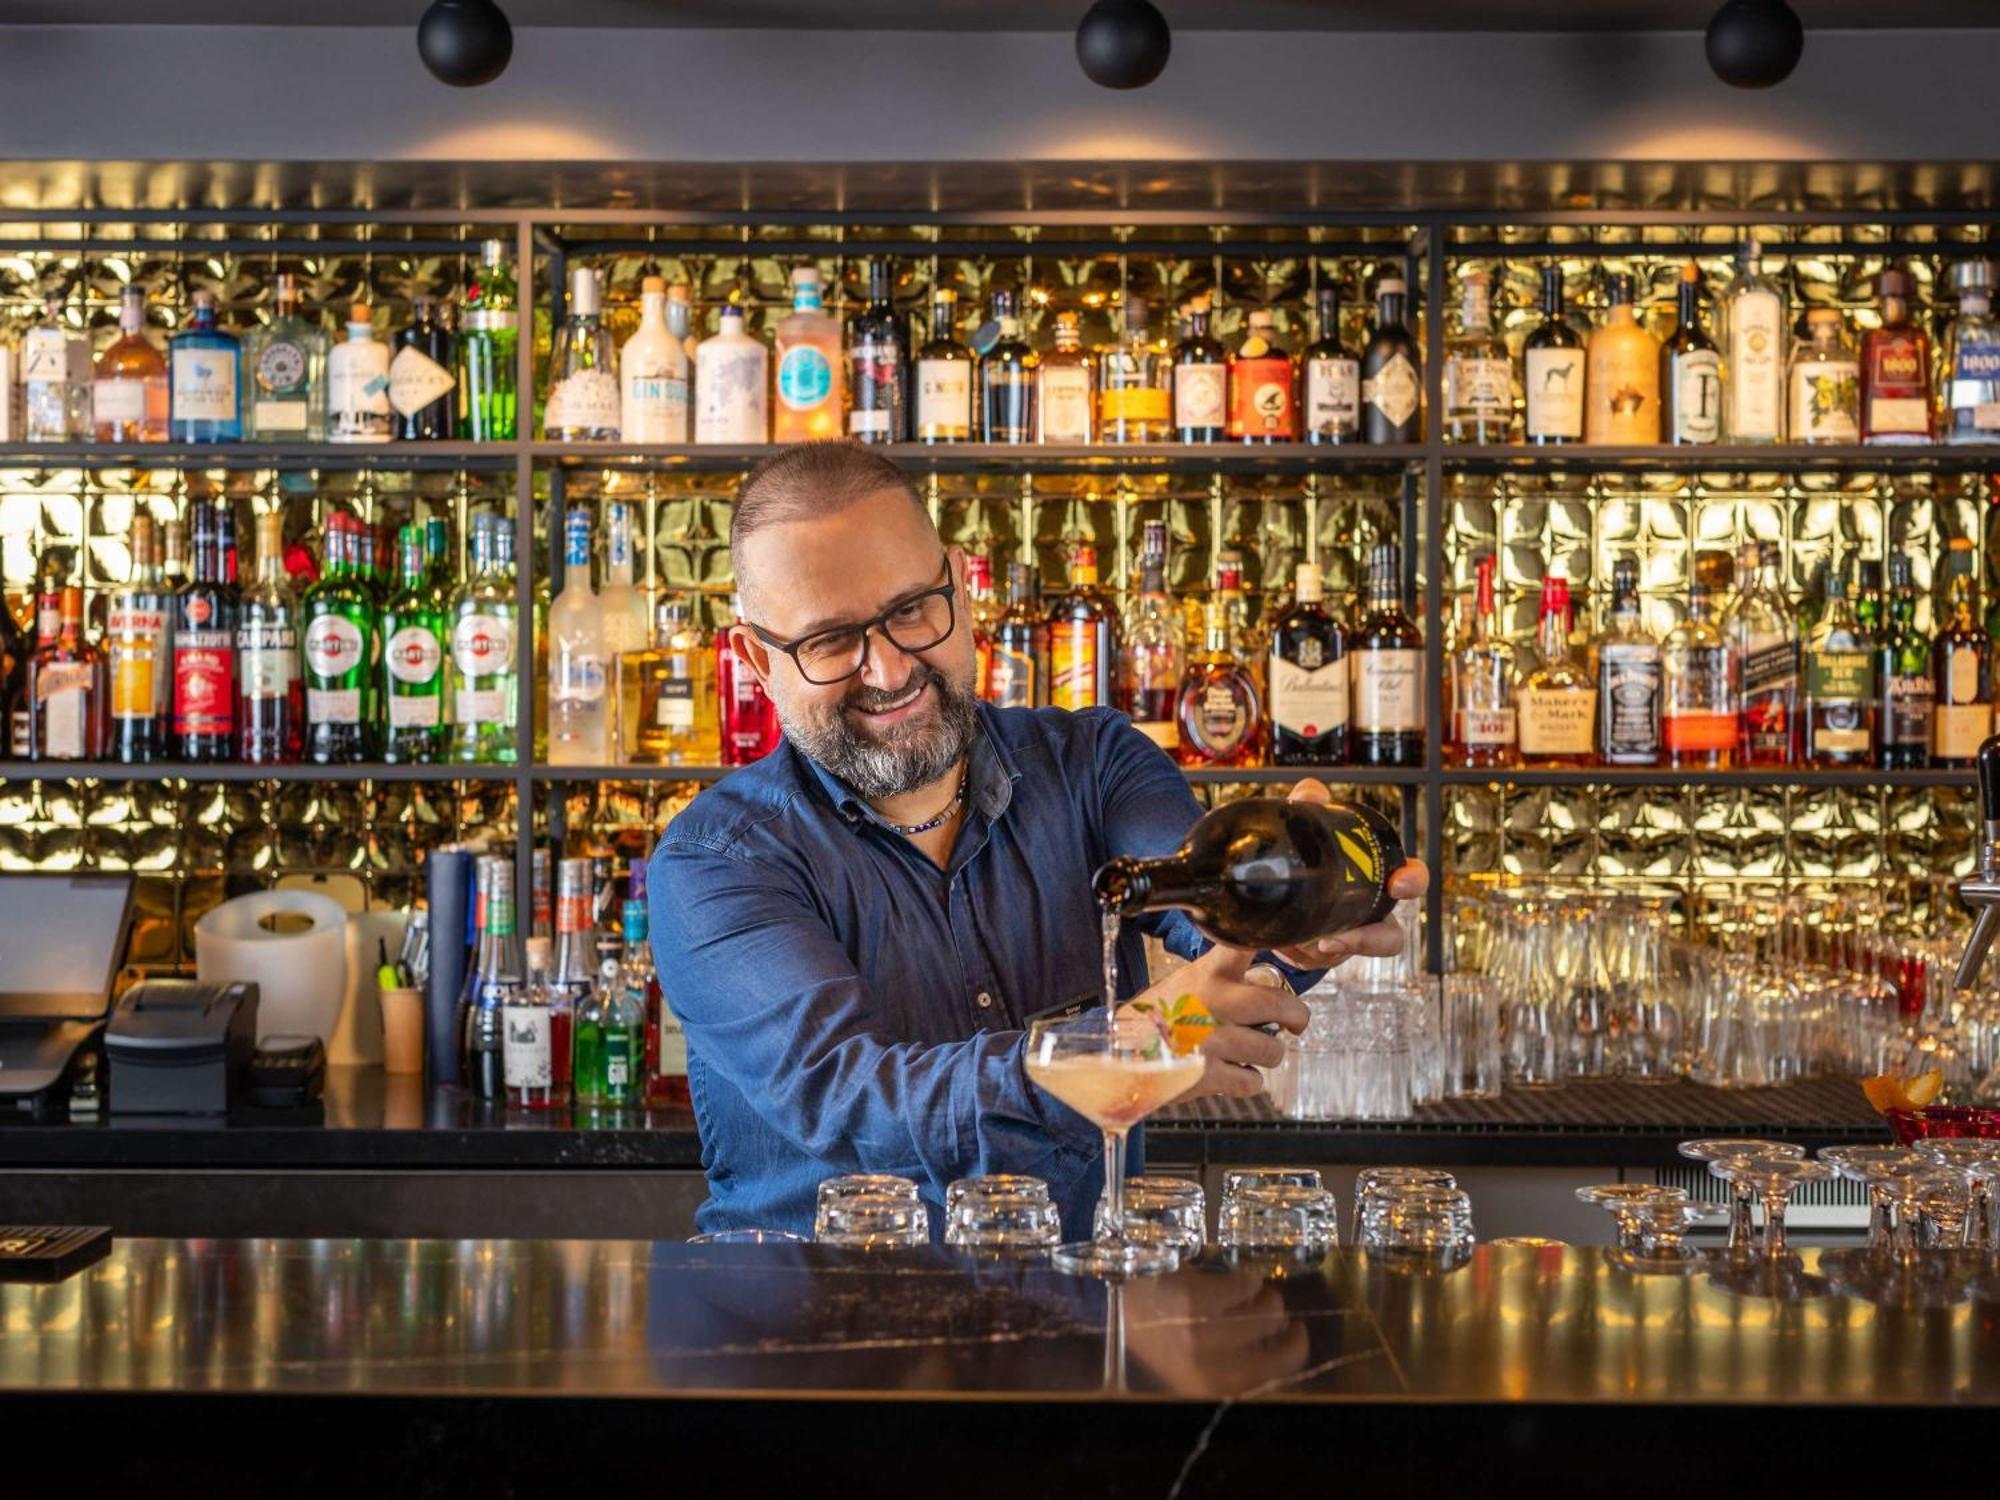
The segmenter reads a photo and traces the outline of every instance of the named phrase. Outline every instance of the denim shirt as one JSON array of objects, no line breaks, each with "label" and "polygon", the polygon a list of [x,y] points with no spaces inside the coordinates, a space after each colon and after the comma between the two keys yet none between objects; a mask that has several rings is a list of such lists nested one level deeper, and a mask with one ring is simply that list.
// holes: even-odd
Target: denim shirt
[{"label": "denim shirt", "polygon": [[[685,1029],[691,1090],[711,1196],[696,1217],[702,1231],[756,1227],[810,1233],[818,1183],[835,1174],[883,1171],[915,1178],[939,1225],[946,1185],[971,1174],[1020,1173],[1046,1178],[1070,1236],[1085,1237],[1102,1181],[1102,1139],[1095,1127],[1026,1079],[1024,1031],[1031,1016],[1060,1005],[1101,997],[1102,937],[1090,879],[1112,855],[1156,856],[1176,849],[1200,810],[1180,770],[1117,712],[1003,709],[982,705],[968,773],[966,809],[946,869],[940,870],[851,791],[788,744],[703,792],[668,826],[649,864],[650,934],[662,989]],[[1119,948],[1121,996],[1144,987],[1143,927],[1186,958],[1208,946],[1184,915],[1169,912],[1126,924]],[[1131,1172],[1143,1157],[1134,1131]]]}]

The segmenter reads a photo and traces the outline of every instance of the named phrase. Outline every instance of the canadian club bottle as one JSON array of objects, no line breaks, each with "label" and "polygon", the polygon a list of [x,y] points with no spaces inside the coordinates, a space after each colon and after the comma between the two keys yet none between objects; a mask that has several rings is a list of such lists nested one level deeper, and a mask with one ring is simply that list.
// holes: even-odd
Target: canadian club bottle
[{"label": "canadian club bottle", "polygon": [[1050,677],[1050,705],[1072,710],[1115,705],[1119,654],[1117,616],[1098,588],[1097,556],[1093,545],[1078,545],[1072,565],[1072,591],[1055,601],[1048,618]]},{"label": "canadian club bottle", "polygon": [[1423,765],[1422,692],[1423,641],[1420,631],[1403,604],[1400,571],[1400,549],[1394,542],[1378,543],[1371,553],[1366,610],[1355,629],[1351,650],[1351,709],[1354,765],[1416,767]]},{"label": "canadian club bottle", "polygon": [[282,764],[296,762],[301,754],[303,719],[297,605],[283,565],[283,515],[274,511],[256,517],[256,574],[242,601],[236,639],[239,682],[239,757],[245,764]]},{"label": "canadian club bottle", "polygon": [[1314,563],[1297,564],[1294,601],[1273,628],[1268,678],[1273,763],[1281,765],[1339,765],[1347,760],[1349,732],[1349,670],[1345,630],[1323,606],[1320,571]]},{"label": "canadian club bottle", "polygon": [[305,598],[306,757],[318,764],[353,763],[374,757],[375,687],[372,675],[376,654],[377,619],[374,599],[359,565],[360,521],[345,512],[334,511],[328,517],[326,533],[327,568],[319,581],[308,592]]},{"label": "canadian club bottle", "polygon": [[1038,603],[1038,585],[1033,567],[1017,562],[1009,565],[1008,605],[993,627],[987,699],[999,707],[1032,708],[1046,706],[1049,700],[1048,677],[1049,629]]},{"label": "canadian club bottle", "polygon": [[1362,357],[1360,369],[1364,441],[1373,444],[1408,444],[1421,440],[1421,355],[1405,323],[1406,284],[1399,278],[1385,278],[1377,284],[1377,325]]},{"label": "canadian club bottle", "polygon": [[1805,641],[1803,651],[1805,700],[1803,759],[1815,768],[1865,766],[1872,752],[1875,709],[1873,648],[1848,601],[1844,568],[1828,568],[1825,608]]},{"label": "canadian club bottle", "polygon": [[236,753],[236,630],[239,600],[237,589],[224,581],[220,518],[214,505],[204,499],[190,504],[194,573],[175,598],[173,643],[175,760],[190,763],[218,763],[233,760]]},{"label": "canadian club bottle", "polygon": [[171,618],[175,602],[161,580],[158,532],[152,517],[144,513],[134,516],[131,531],[132,576],[126,587],[114,593],[109,603],[104,638],[108,658],[111,721],[110,756],[123,764],[145,764],[165,759],[172,727]]},{"label": "canadian club bottle", "polygon": [[1123,915],[1173,908],[1189,912],[1197,928],[1216,942],[1256,949],[1289,947],[1386,919],[1396,905],[1388,892],[1389,875],[1405,861],[1397,829],[1385,818],[1368,808],[1341,804],[1316,804],[1259,797],[1230,802],[1201,816],[1177,852],[1160,859],[1114,858],[1098,870],[1093,884],[1102,908]]}]

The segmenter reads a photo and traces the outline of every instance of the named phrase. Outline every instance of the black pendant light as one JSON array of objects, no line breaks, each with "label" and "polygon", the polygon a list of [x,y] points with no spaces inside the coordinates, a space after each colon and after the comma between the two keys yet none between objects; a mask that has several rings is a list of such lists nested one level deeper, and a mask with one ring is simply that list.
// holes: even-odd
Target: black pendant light
[{"label": "black pendant light", "polygon": [[1723,82],[1739,88],[1767,88],[1785,80],[1797,66],[1803,51],[1803,25],[1785,0],[1727,0],[1710,22],[1706,34],[1706,54],[1712,70]]},{"label": "black pendant light", "polygon": [[1149,0],[1095,0],[1080,22],[1076,35],[1076,54],[1084,73],[1102,87],[1125,90],[1143,87],[1155,80],[1166,66],[1171,50],[1171,31],[1165,18]]},{"label": "black pendant light", "polygon": [[427,70],[441,82],[457,87],[476,87],[492,82],[502,74],[510,61],[513,41],[510,23],[494,0],[434,0],[421,18],[418,29],[418,50]]}]

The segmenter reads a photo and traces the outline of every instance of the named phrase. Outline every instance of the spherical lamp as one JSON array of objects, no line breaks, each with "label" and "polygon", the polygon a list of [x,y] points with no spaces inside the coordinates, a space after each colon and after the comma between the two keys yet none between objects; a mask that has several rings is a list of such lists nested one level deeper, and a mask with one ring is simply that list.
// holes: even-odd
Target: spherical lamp
[{"label": "spherical lamp", "polygon": [[1142,88],[1156,79],[1166,66],[1171,50],[1171,31],[1165,18],[1149,0],[1095,0],[1080,22],[1076,35],[1076,54],[1084,73],[1102,87],[1124,90]]},{"label": "spherical lamp", "polygon": [[1706,34],[1706,54],[1712,70],[1723,82],[1739,88],[1767,88],[1785,80],[1797,66],[1803,51],[1803,25],[1785,0],[1727,0],[1710,22]]},{"label": "spherical lamp", "polygon": [[418,29],[418,49],[425,66],[439,81],[455,87],[476,87],[492,82],[502,74],[510,61],[513,41],[510,23],[494,0],[434,0],[421,18]]}]

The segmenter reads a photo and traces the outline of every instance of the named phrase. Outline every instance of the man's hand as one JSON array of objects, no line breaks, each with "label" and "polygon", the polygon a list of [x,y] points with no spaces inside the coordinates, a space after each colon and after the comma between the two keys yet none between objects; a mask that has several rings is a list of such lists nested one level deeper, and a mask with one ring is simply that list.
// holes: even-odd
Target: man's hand
[{"label": "man's hand", "polygon": [[1251,1028],[1274,1023],[1295,1034],[1303,1032],[1311,1015],[1303,1001],[1291,994],[1244,978],[1256,956],[1247,950],[1217,946],[1136,997],[1166,1006],[1183,994],[1196,994],[1217,1023],[1201,1047],[1207,1066],[1201,1078],[1176,1101],[1181,1102],[1212,1096],[1252,1097],[1264,1089],[1259,1068],[1277,1067],[1283,1060],[1284,1048],[1279,1038]]},{"label": "man's hand", "polygon": [[[1402,951],[1402,931],[1394,921],[1386,920],[1277,952],[1277,956],[1292,967],[1311,970],[1331,967],[1355,955],[1386,957]],[[1409,860],[1390,875],[1388,886],[1390,895],[1399,902],[1420,899],[1428,886],[1428,870],[1421,861]],[[1287,799],[1324,804],[1333,800],[1326,784],[1308,777],[1294,785]]]}]

